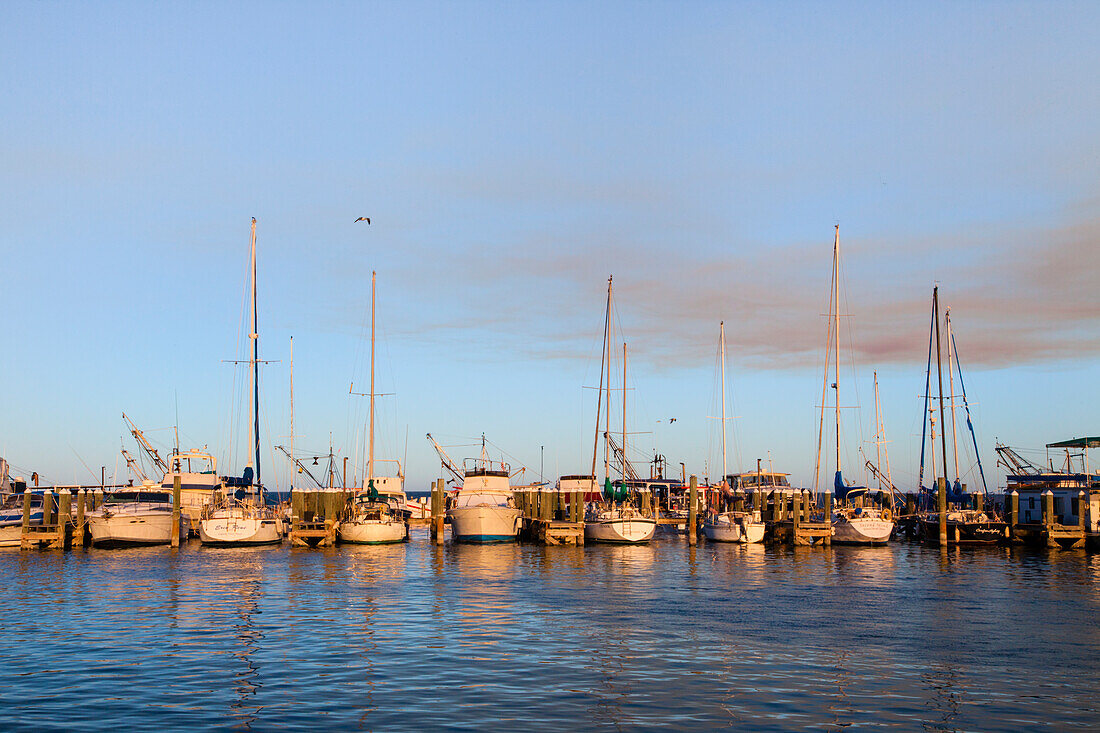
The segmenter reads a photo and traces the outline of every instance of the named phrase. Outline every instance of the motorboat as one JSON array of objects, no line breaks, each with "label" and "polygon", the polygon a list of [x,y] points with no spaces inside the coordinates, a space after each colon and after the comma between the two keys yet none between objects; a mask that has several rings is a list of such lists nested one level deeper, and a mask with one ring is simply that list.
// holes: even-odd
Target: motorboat
[{"label": "motorboat", "polygon": [[453,538],[458,542],[481,543],[511,542],[516,540],[522,526],[522,512],[517,506],[509,481],[509,467],[507,463],[491,461],[486,457],[483,444],[482,459],[467,459],[463,472],[463,484],[454,495],[451,506],[446,510],[446,516],[451,525]]},{"label": "motorboat", "polygon": [[[169,544],[172,538],[173,510],[170,494],[163,492],[158,484],[150,482],[139,487],[112,492],[106,495],[102,505],[87,515],[88,528],[93,546],[103,547]],[[178,517],[180,538],[188,538],[191,530],[191,522],[188,516],[182,513]]]}]

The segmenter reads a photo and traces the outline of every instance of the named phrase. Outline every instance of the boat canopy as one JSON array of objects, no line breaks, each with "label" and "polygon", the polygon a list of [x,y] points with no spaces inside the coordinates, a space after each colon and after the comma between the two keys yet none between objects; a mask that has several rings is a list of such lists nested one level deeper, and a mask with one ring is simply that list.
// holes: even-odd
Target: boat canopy
[{"label": "boat canopy", "polygon": [[839,470],[835,473],[834,482],[834,497],[841,499],[845,499],[852,495],[864,493],[868,490],[866,486],[846,485],[843,480],[842,474]]},{"label": "boat canopy", "polygon": [[1100,437],[1084,437],[1052,443],[1046,445],[1047,448],[1079,448],[1084,449],[1100,447]]}]

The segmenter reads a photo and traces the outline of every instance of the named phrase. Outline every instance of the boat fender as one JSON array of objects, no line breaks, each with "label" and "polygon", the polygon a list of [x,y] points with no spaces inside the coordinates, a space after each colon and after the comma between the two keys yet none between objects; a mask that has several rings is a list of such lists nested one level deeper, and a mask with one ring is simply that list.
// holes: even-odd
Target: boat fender
[{"label": "boat fender", "polygon": [[891,509],[888,508],[884,508],[881,514],[883,521],[891,521],[893,517]]}]

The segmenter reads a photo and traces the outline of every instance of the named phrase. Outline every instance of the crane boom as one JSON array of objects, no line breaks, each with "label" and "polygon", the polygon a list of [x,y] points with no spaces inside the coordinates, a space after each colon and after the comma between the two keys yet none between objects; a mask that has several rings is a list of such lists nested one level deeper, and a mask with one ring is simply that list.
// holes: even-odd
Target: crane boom
[{"label": "crane boom", "polygon": [[1042,473],[1042,470],[1023,457],[1016,451],[1010,447],[1001,443],[997,443],[995,449],[999,456],[998,465],[1001,465],[1009,469],[1018,475],[1038,475]]},{"label": "crane boom", "polygon": [[439,444],[435,440],[429,432],[426,436],[439,456],[440,458],[442,467],[452,474],[459,483],[463,482],[465,477],[462,469],[458,467]]},{"label": "crane boom", "polygon": [[158,469],[164,474],[170,473],[170,469],[166,462],[162,459],[159,453],[145,437],[142,431],[122,412],[122,416],[128,425],[131,433],[138,444]]}]

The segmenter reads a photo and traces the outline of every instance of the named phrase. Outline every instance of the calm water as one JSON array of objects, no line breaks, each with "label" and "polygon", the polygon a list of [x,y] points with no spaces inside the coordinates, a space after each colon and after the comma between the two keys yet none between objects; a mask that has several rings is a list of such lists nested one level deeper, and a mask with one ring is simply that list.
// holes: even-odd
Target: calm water
[{"label": "calm water", "polygon": [[167,548],[69,552],[2,552],[0,729],[165,729],[169,727],[383,729],[437,728],[484,729],[820,729],[885,727],[986,730],[1100,728],[1100,555],[996,550],[939,551],[905,543],[886,548],[778,549],[701,544],[691,551],[681,539],[661,539],[646,547],[429,546],[421,530],[408,545],[327,550]]}]

